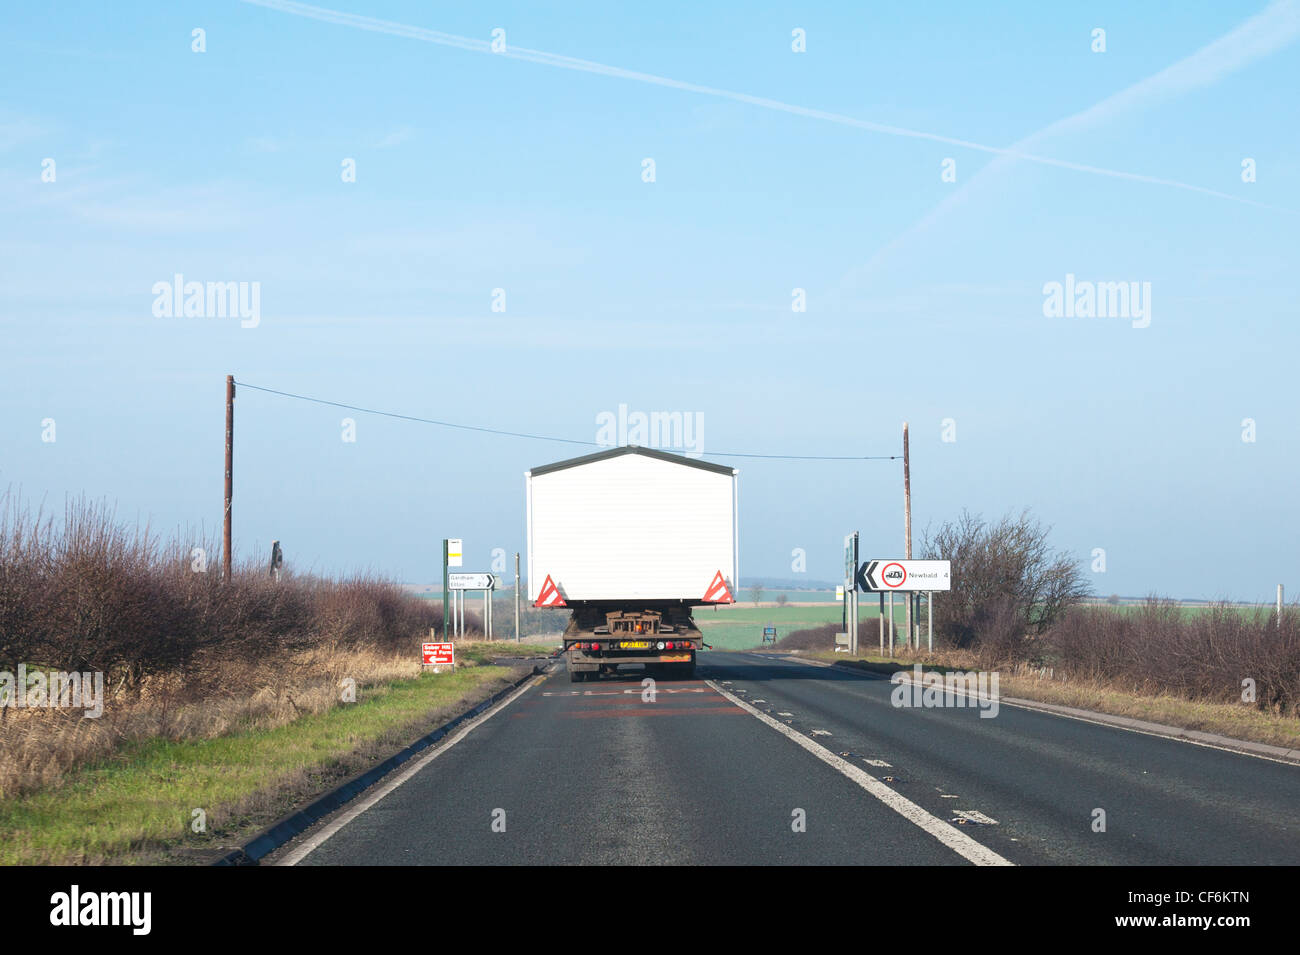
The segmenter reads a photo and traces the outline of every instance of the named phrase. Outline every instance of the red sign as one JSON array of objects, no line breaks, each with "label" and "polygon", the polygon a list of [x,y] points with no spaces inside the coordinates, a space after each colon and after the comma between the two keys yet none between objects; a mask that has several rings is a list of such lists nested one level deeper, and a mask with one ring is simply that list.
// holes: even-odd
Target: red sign
[{"label": "red sign", "polygon": [[422,643],[422,660],[424,665],[454,665],[454,650],[452,643]]}]

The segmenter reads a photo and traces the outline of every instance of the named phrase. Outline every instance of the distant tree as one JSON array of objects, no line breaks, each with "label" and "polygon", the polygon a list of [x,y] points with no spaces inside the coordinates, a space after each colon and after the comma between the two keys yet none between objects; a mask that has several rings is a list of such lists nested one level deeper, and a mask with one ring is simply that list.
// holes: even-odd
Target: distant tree
[{"label": "distant tree", "polygon": [[1116,594],[1111,594],[1107,599],[1107,603],[1114,606],[1120,604],[1120,597]]},{"label": "distant tree", "polygon": [[789,598],[785,593],[781,593],[778,597],[776,601],[779,606],[783,607],[787,605]]},{"label": "distant tree", "polygon": [[756,604],[760,603],[764,592],[762,586],[759,584],[754,584],[750,589],[751,601]]}]

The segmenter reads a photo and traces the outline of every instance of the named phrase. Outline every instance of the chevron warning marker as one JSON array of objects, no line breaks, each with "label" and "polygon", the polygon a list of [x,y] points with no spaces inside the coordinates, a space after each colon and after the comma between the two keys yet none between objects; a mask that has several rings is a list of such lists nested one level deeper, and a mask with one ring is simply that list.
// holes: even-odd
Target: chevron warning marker
[{"label": "chevron warning marker", "polygon": [[533,606],[538,607],[562,607],[567,605],[551,577],[547,575],[538,597]]},{"label": "chevron warning marker", "polygon": [[714,603],[734,603],[734,599],[719,569],[703,598],[703,602]]}]

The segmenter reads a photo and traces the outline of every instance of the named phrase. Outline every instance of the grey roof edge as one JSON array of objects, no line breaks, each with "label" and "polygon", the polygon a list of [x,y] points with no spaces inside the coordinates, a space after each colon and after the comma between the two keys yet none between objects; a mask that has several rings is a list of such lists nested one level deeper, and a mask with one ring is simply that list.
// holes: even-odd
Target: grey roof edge
[{"label": "grey roof edge", "polygon": [[532,468],[528,472],[532,477],[629,454],[635,454],[671,463],[731,476],[737,473],[737,469],[728,465],[718,464],[663,451],[634,445],[627,445],[608,449],[577,457]]}]

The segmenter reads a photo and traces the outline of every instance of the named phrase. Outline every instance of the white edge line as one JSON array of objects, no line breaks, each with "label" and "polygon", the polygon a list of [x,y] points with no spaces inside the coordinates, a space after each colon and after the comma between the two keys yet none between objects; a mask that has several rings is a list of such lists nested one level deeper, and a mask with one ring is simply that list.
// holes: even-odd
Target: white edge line
[{"label": "white edge line", "polygon": [[489,710],[467,723],[453,736],[372,790],[358,802],[345,810],[300,845],[273,864],[280,866],[295,866],[343,828],[426,767],[434,760],[454,746],[480,725],[508,706],[524,693],[545,679],[547,675],[537,675]]},{"label": "white edge line", "polygon": [[876,798],[965,859],[977,865],[994,866],[1011,866],[1011,862],[946,822],[929,813],[855,765],[823,748],[807,737],[755,708],[722,688],[710,679],[705,683],[733,703],[837,770]]}]

